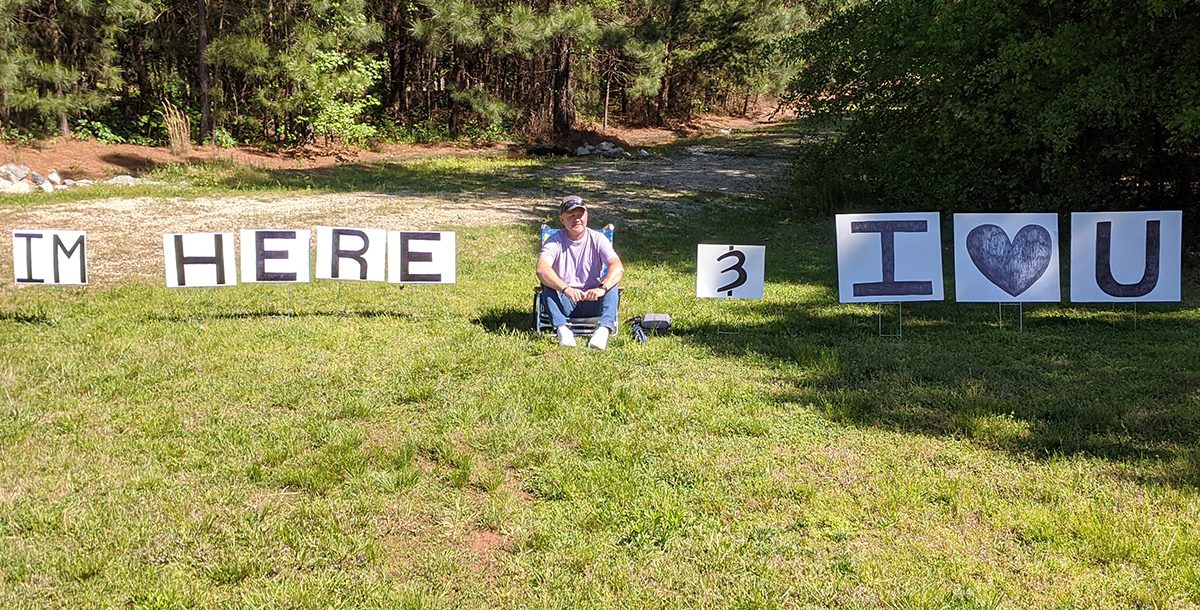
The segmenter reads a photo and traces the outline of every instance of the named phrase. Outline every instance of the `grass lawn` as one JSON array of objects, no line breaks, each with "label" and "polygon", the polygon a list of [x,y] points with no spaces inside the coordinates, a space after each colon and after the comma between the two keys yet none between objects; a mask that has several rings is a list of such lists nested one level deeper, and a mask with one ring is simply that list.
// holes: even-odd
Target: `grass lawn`
[{"label": "grass lawn", "polygon": [[[529,331],[535,225],[458,228],[458,284],[412,287],[323,281],[304,286],[177,290],[139,281],[86,289],[0,288],[0,607],[593,608],[1200,608],[1200,289],[1189,280],[1182,303],[1139,307],[1027,306],[1024,331],[996,324],[996,306],[943,303],[905,306],[904,339],[877,337],[875,308],[837,304],[832,218],[801,219],[768,199],[699,193],[685,222],[645,209],[618,223],[617,245],[629,268],[621,317],[652,311],[671,312],[679,332],[637,345],[624,327],[607,351],[566,350]],[[716,302],[693,299],[695,243],[766,243],[768,287],[763,301]],[[445,178],[422,178],[449,188],[476,189],[474,178],[455,177],[451,162]]]}]

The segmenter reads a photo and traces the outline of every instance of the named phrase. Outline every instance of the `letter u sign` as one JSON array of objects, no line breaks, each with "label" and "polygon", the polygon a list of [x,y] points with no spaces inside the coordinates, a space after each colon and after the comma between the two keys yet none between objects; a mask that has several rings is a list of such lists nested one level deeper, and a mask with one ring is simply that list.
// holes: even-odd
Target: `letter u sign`
[{"label": "letter u sign", "polygon": [[1176,302],[1181,300],[1182,211],[1144,212],[1072,213],[1071,218],[1071,301],[1076,302]]}]

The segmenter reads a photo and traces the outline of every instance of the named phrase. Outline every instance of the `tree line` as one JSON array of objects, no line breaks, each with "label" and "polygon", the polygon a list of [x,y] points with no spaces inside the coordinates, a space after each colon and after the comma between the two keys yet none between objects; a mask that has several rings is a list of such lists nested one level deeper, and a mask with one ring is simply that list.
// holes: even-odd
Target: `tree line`
[{"label": "tree line", "polygon": [[658,123],[705,109],[743,110],[758,96],[780,94],[792,75],[784,43],[817,19],[822,2],[809,0],[403,0],[6,0],[0,3],[0,127],[8,134],[82,133],[110,140],[161,138],[164,102],[189,116],[196,140],[291,145],[317,143],[359,144],[376,139],[431,139],[497,132],[563,137],[583,119],[604,124],[613,116],[640,123]]}]

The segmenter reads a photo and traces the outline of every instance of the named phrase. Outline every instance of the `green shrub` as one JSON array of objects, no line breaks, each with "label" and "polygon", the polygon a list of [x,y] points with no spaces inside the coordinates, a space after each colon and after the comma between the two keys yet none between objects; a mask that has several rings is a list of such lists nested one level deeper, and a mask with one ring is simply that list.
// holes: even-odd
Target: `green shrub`
[{"label": "green shrub", "polygon": [[[1200,22],[1200,5],[1184,0],[1143,3],[1044,0],[881,0],[854,5],[812,32],[798,37],[793,49],[806,61],[790,91],[795,104],[846,121],[842,137],[834,145],[818,145],[803,154],[813,172],[799,171],[796,186],[834,210],[856,205],[875,208],[989,211],[1195,208],[1195,179],[1200,173],[1200,52],[1194,23]],[[1197,214],[1185,214],[1195,229]]]},{"label": "green shrub", "polygon": [[80,119],[75,122],[73,133],[76,138],[85,140],[91,139],[103,144],[122,144],[126,143],[126,139],[113,131],[104,123],[99,121],[87,119]]}]

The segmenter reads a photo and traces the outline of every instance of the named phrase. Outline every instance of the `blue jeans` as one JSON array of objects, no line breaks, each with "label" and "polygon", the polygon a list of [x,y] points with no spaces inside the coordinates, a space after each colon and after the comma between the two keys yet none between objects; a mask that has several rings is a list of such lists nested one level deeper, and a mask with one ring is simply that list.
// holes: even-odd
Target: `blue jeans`
[{"label": "blue jeans", "polygon": [[543,309],[548,313],[552,327],[556,328],[567,323],[568,318],[582,318],[599,316],[598,325],[606,327],[615,332],[618,312],[619,296],[619,290],[615,289],[608,291],[600,301],[582,301],[574,303],[560,291],[552,290],[543,286],[540,296]]}]

